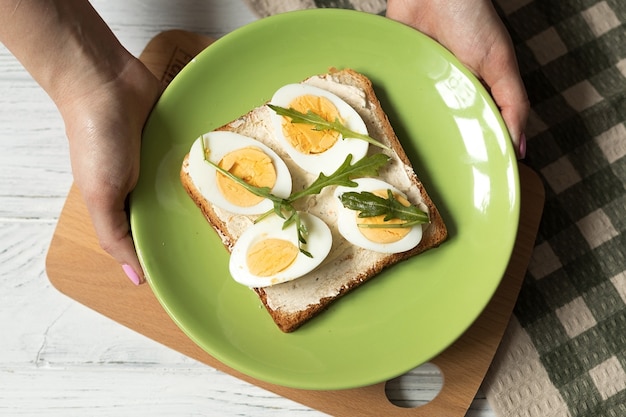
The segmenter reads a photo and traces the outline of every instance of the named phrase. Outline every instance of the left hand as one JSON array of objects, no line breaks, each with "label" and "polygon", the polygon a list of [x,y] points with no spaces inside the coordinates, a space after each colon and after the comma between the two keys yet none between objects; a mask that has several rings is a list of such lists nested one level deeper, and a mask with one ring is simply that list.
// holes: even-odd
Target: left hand
[{"label": "left hand", "polygon": [[447,48],[477,76],[485,83],[500,110],[518,157],[525,158],[526,142],[524,131],[529,112],[529,101],[519,71],[512,41],[503,23],[497,14],[490,0],[388,0],[387,9],[387,17],[408,25],[431,37]]}]

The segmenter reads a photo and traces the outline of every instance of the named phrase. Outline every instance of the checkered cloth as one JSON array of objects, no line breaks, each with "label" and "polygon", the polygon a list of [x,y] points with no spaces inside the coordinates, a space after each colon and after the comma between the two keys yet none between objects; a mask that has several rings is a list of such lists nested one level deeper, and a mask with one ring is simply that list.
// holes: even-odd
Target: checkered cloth
[{"label": "checkered cloth", "polygon": [[502,14],[516,45],[521,71],[533,107],[526,133],[529,139],[526,163],[540,173],[546,186],[546,202],[535,250],[505,339],[486,381],[485,392],[501,416],[566,416],[579,417],[626,416],[626,6],[625,0],[588,1],[584,0],[498,0]]},{"label": "checkered cloth", "polygon": [[[496,413],[502,417],[626,417],[626,0],[496,0],[496,5],[515,43],[522,75],[531,101],[532,109],[526,132],[528,139],[526,163],[540,174],[546,187],[546,203],[536,245],[512,319],[483,387]],[[362,1],[354,0],[288,0],[284,1],[248,0],[262,16],[299,8],[326,7],[350,8],[384,14],[385,0]]]}]

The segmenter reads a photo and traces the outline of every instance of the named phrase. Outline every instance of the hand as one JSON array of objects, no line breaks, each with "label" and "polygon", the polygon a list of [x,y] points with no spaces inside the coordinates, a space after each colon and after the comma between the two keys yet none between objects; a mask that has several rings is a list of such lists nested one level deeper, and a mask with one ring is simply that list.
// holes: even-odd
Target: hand
[{"label": "hand", "polygon": [[142,128],[160,92],[159,81],[137,60],[132,57],[118,77],[100,85],[94,85],[92,89],[81,96],[62,99],[57,102],[65,123],[70,146],[70,155],[75,182],[80,191],[88,209],[101,247],[120,263],[131,281],[137,285],[144,282],[144,275],[135,251],[125,205],[127,196],[136,184],[139,173],[139,163]]},{"label": "hand", "polygon": [[134,248],[125,207],[126,198],[138,180],[141,134],[145,121],[160,92],[159,82],[144,65],[126,50],[87,0],[50,0],[44,1],[0,0],[0,40],[18,59],[50,96],[63,116],[70,145],[70,154],[75,181],[85,201],[101,246],[119,262],[130,279],[136,284],[144,282],[144,276]]},{"label": "hand", "polygon": [[476,75],[485,83],[499,108],[512,140],[518,158],[524,158],[526,151],[526,141],[524,130],[529,111],[529,101],[519,71],[512,42],[506,29],[489,0],[388,0],[386,16],[408,25],[431,37],[447,48]]}]

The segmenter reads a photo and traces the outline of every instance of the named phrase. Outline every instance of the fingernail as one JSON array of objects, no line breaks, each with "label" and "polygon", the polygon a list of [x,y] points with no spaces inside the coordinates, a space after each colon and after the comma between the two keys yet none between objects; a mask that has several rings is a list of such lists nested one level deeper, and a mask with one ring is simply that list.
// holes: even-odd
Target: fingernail
[{"label": "fingernail", "polygon": [[524,159],[526,155],[527,142],[525,133],[522,133],[519,138],[519,146],[518,144],[519,150],[518,149],[519,154],[519,159]]},{"label": "fingernail", "polygon": [[141,281],[140,277],[139,276],[130,265],[126,264],[122,265],[123,270],[127,276],[134,285],[140,285]]}]

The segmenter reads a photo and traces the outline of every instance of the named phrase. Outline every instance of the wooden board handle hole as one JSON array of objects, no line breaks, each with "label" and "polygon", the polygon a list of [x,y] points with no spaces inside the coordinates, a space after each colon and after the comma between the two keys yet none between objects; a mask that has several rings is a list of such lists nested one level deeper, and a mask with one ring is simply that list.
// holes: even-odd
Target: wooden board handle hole
[{"label": "wooden board handle hole", "polygon": [[428,362],[415,368],[404,374],[390,380],[385,383],[385,394],[388,400],[393,404],[402,408],[416,408],[428,404],[442,391],[444,380],[442,371],[437,365]]}]

